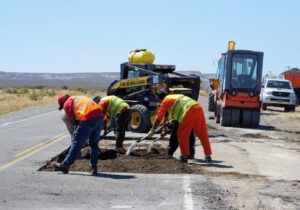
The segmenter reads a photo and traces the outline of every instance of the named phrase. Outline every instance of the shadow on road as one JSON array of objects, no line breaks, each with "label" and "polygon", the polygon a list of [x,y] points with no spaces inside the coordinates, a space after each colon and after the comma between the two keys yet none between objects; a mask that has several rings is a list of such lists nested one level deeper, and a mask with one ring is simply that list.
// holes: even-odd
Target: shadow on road
[{"label": "shadow on road", "polygon": [[193,164],[200,165],[204,167],[209,167],[224,168],[233,168],[233,166],[221,164],[222,162],[223,164],[223,161],[215,160],[213,160],[209,163],[204,162],[202,159],[195,159],[191,161],[189,161],[189,164]]},{"label": "shadow on road", "polygon": [[113,174],[105,173],[98,173],[97,175],[93,175],[93,176],[87,173],[73,172],[75,173],[69,173],[69,175],[73,175],[88,176],[103,178],[118,179],[118,180],[123,179],[132,179],[136,178],[136,176],[130,175]]}]

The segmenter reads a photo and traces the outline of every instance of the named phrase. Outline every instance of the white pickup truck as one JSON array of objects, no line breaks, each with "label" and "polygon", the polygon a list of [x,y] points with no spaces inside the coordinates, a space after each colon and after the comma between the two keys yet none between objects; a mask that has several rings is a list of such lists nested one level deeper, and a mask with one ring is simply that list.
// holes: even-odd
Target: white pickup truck
[{"label": "white pickup truck", "polygon": [[285,112],[295,111],[295,107],[297,103],[297,99],[295,93],[289,80],[281,79],[274,79],[268,78],[270,79],[266,79],[262,86],[260,97],[261,106],[262,110],[266,110],[268,106],[284,107]]}]

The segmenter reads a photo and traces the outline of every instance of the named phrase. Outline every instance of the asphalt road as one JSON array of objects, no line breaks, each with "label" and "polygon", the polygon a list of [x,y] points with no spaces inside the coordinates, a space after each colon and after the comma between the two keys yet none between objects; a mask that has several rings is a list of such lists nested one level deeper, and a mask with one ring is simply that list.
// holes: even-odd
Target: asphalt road
[{"label": "asphalt road", "polygon": [[212,182],[208,177],[199,175],[156,175],[136,174],[114,173],[102,173],[95,177],[85,173],[71,172],[68,176],[58,172],[39,172],[37,170],[43,163],[56,155],[70,144],[70,138],[66,131],[64,124],[61,121],[56,106],[47,106],[47,109],[30,115],[31,109],[15,113],[8,116],[0,117],[0,209],[85,209],[89,208],[98,209],[210,209],[227,208],[222,199],[223,190]]}]

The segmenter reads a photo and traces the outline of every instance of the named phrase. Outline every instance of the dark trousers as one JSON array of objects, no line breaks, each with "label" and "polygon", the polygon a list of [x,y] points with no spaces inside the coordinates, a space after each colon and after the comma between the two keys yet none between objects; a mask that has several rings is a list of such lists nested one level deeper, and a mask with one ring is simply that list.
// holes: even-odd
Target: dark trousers
[{"label": "dark trousers", "polygon": [[123,142],[125,138],[125,131],[127,130],[128,124],[130,120],[131,114],[130,109],[129,109],[122,112],[118,115],[116,117],[116,124],[114,132],[116,141],[116,148],[123,148]]},{"label": "dark trousers", "polygon": [[[171,129],[171,133],[169,142],[168,151],[168,155],[172,156],[177,149],[179,145],[178,140],[177,134],[178,126],[178,122],[175,122],[172,127]],[[194,156],[195,154],[195,136],[193,130],[190,134],[189,140],[190,156]]]}]

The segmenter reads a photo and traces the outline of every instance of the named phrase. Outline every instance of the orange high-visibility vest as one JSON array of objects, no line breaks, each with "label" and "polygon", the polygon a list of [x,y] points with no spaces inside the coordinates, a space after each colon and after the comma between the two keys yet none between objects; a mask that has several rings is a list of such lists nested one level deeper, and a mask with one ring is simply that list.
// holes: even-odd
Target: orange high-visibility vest
[{"label": "orange high-visibility vest", "polygon": [[190,108],[197,103],[196,101],[186,96],[179,94],[173,94],[175,95],[170,95],[166,96],[166,98],[171,99],[175,99],[175,101],[172,107],[168,111],[171,116],[180,123],[182,122],[185,115]]},{"label": "orange high-visibility vest", "polygon": [[73,110],[74,108],[75,116],[76,120],[81,121],[83,121],[88,120],[87,115],[93,111],[100,109],[98,104],[93,101],[92,99],[85,96],[76,96],[72,97],[69,97],[74,99],[74,105]]}]

